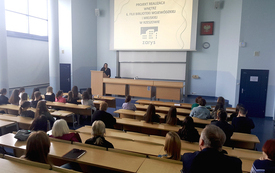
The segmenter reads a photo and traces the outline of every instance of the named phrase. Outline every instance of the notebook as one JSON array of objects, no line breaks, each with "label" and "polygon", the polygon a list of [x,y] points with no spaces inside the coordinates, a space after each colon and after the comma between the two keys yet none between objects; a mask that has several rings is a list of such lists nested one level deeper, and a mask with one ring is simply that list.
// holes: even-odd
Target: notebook
[{"label": "notebook", "polygon": [[71,159],[75,160],[80,158],[80,157],[86,153],[86,150],[84,150],[73,148],[75,149],[73,149],[64,155],[63,158]]}]

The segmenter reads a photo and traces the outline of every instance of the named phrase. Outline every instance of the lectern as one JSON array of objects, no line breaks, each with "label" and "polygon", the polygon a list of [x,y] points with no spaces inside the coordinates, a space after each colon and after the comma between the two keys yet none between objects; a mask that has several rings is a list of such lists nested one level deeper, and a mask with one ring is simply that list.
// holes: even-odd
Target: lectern
[{"label": "lectern", "polygon": [[98,95],[102,96],[103,94],[103,71],[91,71],[91,82],[92,94],[94,95]]}]

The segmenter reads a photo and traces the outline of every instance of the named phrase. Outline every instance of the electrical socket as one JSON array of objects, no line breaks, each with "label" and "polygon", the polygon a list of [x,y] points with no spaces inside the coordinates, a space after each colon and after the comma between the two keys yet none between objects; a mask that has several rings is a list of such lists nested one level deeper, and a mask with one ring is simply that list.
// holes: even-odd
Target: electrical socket
[{"label": "electrical socket", "polygon": [[192,75],[192,78],[194,79],[198,79],[201,78],[197,75]]}]

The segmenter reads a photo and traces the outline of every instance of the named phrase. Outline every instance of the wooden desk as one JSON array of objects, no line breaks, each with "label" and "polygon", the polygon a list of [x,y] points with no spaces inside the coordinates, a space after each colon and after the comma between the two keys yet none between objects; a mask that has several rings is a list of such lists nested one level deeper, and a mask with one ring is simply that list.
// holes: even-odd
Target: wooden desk
[{"label": "wooden desk", "polygon": [[138,173],[174,173],[179,173],[182,168],[182,163],[181,161],[177,161],[165,159],[159,158],[151,158],[149,159],[145,159],[145,160],[137,172]]},{"label": "wooden desk", "polygon": [[[189,116],[189,115],[191,111],[190,109],[176,108],[177,110],[177,115]],[[159,106],[155,106],[156,112],[158,112],[168,114],[170,108],[169,107]],[[146,111],[149,105],[135,104],[135,105],[137,109],[137,110],[141,110]]]},{"label": "wooden desk", "polygon": [[182,92],[182,88],[184,87],[183,82],[178,82],[160,81],[154,81],[154,85],[156,88],[156,98],[159,99],[177,100],[181,100]]},{"label": "wooden desk", "polygon": [[[108,107],[116,108],[116,101],[115,97],[103,96],[94,96],[94,101],[93,101],[95,105],[99,103],[100,102],[95,102],[98,101],[103,101],[101,102],[105,101],[108,105]],[[81,100],[77,100],[78,103],[81,104]],[[98,107],[99,109],[99,106],[95,106]]]},{"label": "wooden desk", "polygon": [[29,129],[29,128],[33,121],[33,119],[26,117],[19,116],[7,114],[0,114],[0,120],[3,120],[13,122],[17,122],[18,124],[17,130],[18,128],[23,129]]},{"label": "wooden desk", "polygon": [[76,114],[84,115],[88,115],[91,116],[91,107],[86,105],[80,105],[65,103],[55,102],[51,102],[47,101],[46,104],[48,106],[50,106],[54,108],[58,108],[64,110],[66,110],[72,112]]},{"label": "wooden desk", "polygon": [[[2,110],[6,110],[5,111],[7,114],[9,110],[10,111],[15,112],[11,114],[18,115],[19,115],[19,106],[10,104],[6,104],[4,105],[0,105],[0,109]],[[36,109],[34,108],[30,108],[27,110],[30,110],[34,112],[35,112]]]},{"label": "wooden desk", "polygon": [[3,135],[7,133],[12,132],[13,130],[17,131],[18,129],[17,123],[9,121],[0,120],[0,123],[1,135]]},{"label": "wooden desk", "polygon": [[143,105],[147,105],[152,104],[156,106],[164,106],[169,107],[173,106],[177,108],[180,108],[191,109],[192,105],[193,104],[186,103],[182,103],[166,102],[158,101],[142,100],[138,100],[135,102]]},{"label": "wooden desk", "polygon": [[[68,141],[61,142],[51,139],[51,144],[49,156],[51,160],[51,158],[56,158],[64,160],[67,160],[61,157],[74,148],[82,149],[87,151],[82,157],[76,160],[77,163],[93,166],[123,172],[137,172],[137,171],[145,159],[145,157],[140,157],[128,154],[125,154],[111,151],[107,151],[103,149],[98,149],[98,147],[94,147],[90,145],[78,145],[72,144]],[[14,138],[14,134],[8,134],[0,137],[0,145],[2,146],[9,147],[14,149],[25,150],[26,148],[26,141],[18,141]]]},{"label": "wooden desk", "polygon": [[105,94],[123,95],[126,95],[126,89],[127,81],[129,80],[125,79],[121,79],[109,78],[103,78],[103,82],[105,85]]}]

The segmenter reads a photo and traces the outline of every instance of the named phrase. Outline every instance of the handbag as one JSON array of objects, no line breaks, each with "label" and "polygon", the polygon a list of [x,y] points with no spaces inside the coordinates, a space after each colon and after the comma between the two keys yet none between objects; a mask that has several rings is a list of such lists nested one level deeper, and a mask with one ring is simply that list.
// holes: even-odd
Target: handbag
[{"label": "handbag", "polygon": [[19,140],[20,141],[26,141],[32,132],[33,131],[27,130],[19,130],[14,137],[15,138]]}]

